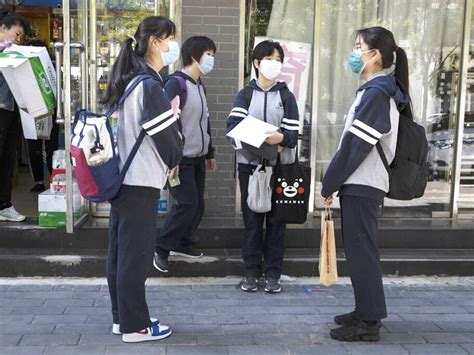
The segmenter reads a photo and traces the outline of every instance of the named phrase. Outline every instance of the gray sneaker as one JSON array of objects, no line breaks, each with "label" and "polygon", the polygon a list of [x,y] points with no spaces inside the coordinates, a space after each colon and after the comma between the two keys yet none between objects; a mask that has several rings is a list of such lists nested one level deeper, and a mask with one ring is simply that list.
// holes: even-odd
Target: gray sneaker
[{"label": "gray sneaker", "polygon": [[26,218],[25,216],[17,212],[13,206],[11,206],[11,207],[0,210],[0,221],[4,221],[21,222],[25,220]]},{"label": "gray sneaker", "polygon": [[245,277],[241,282],[241,288],[243,291],[250,292],[256,292],[258,288],[257,283],[257,278],[251,277]]},{"label": "gray sneaker", "polygon": [[278,279],[274,278],[267,278],[265,282],[265,292],[270,293],[277,293],[281,292],[281,286]]},{"label": "gray sneaker", "polygon": [[154,267],[161,272],[167,273],[168,271],[168,262],[167,258],[162,257],[158,254],[155,252],[153,263]]}]

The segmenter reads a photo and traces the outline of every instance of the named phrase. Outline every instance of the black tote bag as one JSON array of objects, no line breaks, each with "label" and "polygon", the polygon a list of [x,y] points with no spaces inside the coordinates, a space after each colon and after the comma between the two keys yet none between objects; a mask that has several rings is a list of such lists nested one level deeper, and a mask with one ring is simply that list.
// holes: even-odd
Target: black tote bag
[{"label": "black tote bag", "polygon": [[293,164],[281,165],[280,153],[278,154],[276,166],[274,168],[273,177],[272,208],[273,222],[284,224],[304,224],[307,218],[309,198],[310,188],[311,168],[299,164],[298,158],[298,154],[296,151],[296,158]]}]

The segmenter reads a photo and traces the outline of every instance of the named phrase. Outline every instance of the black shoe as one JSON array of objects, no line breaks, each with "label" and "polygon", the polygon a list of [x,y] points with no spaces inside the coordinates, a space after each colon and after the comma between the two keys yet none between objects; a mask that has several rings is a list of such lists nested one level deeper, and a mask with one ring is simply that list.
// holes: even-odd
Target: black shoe
[{"label": "black shoe", "polygon": [[167,273],[168,271],[168,262],[167,258],[161,256],[155,252],[153,263],[154,267],[161,272]]},{"label": "black shoe", "polygon": [[170,256],[181,256],[191,258],[199,258],[203,256],[203,252],[199,252],[192,247],[185,247],[187,248],[182,248],[175,251],[170,251]]},{"label": "black shoe", "polygon": [[281,286],[278,279],[274,278],[267,278],[265,282],[265,292],[270,293],[277,293],[281,292]]},{"label": "black shoe", "polygon": [[[349,313],[335,316],[334,319],[334,323],[344,326],[350,326],[355,325],[360,321],[358,317],[357,316],[355,311]],[[381,322],[377,320],[377,325],[380,329],[381,325]]]},{"label": "black shoe", "polygon": [[256,292],[258,288],[257,283],[257,279],[254,277],[246,277],[242,280],[241,284],[241,288],[243,291],[250,292]]},{"label": "black shoe", "polygon": [[348,326],[343,326],[339,328],[330,330],[330,334],[331,338],[340,341],[344,341],[353,342],[357,341],[376,342],[380,340],[380,332],[378,324],[370,325],[363,321],[358,321],[356,324]]},{"label": "black shoe", "polygon": [[44,184],[35,184],[30,190],[30,192],[37,193],[42,192],[46,190],[46,188]]}]

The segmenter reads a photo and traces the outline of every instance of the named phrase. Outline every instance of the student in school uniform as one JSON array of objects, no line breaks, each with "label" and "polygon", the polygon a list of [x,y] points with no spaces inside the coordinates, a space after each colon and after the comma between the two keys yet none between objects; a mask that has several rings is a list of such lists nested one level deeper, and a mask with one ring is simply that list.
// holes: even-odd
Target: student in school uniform
[{"label": "student in school uniform", "polygon": [[[251,81],[248,86],[239,92],[227,120],[227,132],[231,130],[249,115],[279,127],[278,131],[271,134],[261,148],[257,149],[243,143],[231,140],[236,149],[236,154],[241,195],[241,203],[245,230],[242,242],[242,256],[244,263],[244,278],[241,283],[241,290],[254,293],[258,288],[258,280],[264,273],[265,281],[264,291],[268,293],[277,293],[281,291],[280,279],[285,249],[285,225],[272,222],[272,211],[265,213],[256,213],[250,210],[247,203],[249,178],[257,166],[265,157],[269,159],[268,165],[274,165],[276,155],[280,154],[282,164],[289,164],[295,161],[299,119],[297,104],[294,96],[289,90],[285,82],[275,81],[281,71],[284,59],[284,51],[279,43],[269,40],[264,40],[253,49],[252,62],[257,79]],[[264,234],[264,224],[267,230]]]}]

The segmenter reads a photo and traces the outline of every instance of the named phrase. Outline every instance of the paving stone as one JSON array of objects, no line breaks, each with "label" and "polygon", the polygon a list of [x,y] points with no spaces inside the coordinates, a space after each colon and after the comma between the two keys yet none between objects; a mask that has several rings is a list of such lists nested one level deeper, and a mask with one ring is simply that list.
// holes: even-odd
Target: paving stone
[{"label": "paving stone", "polygon": [[103,345],[96,345],[88,346],[78,345],[76,346],[48,346],[45,351],[43,355],[71,355],[69,354],[78,355],[104,354],[107,348]]},{"label": "paving stone", "polygon": [[278,328],[275,324],[265,324],[264,326],[256,324],[236,324],[232,325],[222,325],[222,331],[226,334],[251,334],[260,333],[264,330],[270,334],[277,332]]},{"label": "paving stone", "polygon": [[217,335],[200,335],[197,339],[197,345],[224,345],[228,346],[245,344],[250,345],[254,345],[255,343],[254,338],[249,334],[221,334]]},{"label": "paving stone", "polygon": [[24,297],[25,298],[30,298],[51,299],[71,299],[74,293],[73,291],[56,291],[58,292],[50,291],[51,292],[45,291],[32,291],[27,293]]},{"label": "paving stone", "polygon": [[56,285],[54,288],[55,291],[77,291],[84,292],[97,291],[101,291],[101,285],[75,285],[64,284],[60,285]]},{"label": "paving stone", "polygon": [[459,332],[444,332],[440,333],[420,333],[426,339],[428,343],[435,344],[446,344],[467,343],[474,343],[474,334],[471,332],[467,332],[463,333]]},{"label": "paving stone", "polygon": [[133,344],[111,345],[107,346],[106,349],[105,354],[122,355],[138,354],[143,355],[141,354],[165,355],[167,350],[166,346],[162,345],[161,341],[157,342],[152,342],[137,344]]},{"label": "paving stone", "polygon": [[[269,314],[267,307],[255,306],[245,306],[245,314],[258,315]],[[217,308],[219,314],[241,314],[243,313],[242,306],[234,306],[224,307],[222,306]]]},{"label": "paving stone", "polygon": [[1,307],[0,305],[0,315],[6,315],[11,314],[12,310],[13,312],[14,307]]},{"label": "paving stone", "polygon": [[387,329],[390,332],[400,333],[435,332],[439,332],[443,330],[433,322],[396,322],[382,321],[383,327]]},{"label": "paving stone", "polygon": [[283,354],[287,355],[288,351],[285,347],[281,346],[259,345],[243,345],[239,346],[229,346],[227,349],[229,355],[247,355],[251,354],[266,355],[283,355]]},{"label": "paving stone", "polygon": [[84,292],[77,288],[73,294],[72,298],[79,299],[88,299],[92,298],[96,299],[103,298],[110,298],[110,296],[108,292],[100,291],[84,291]]},{"label": "paving stone", "polygon": [[270,314],[279,314],[300,315],[306,315],[319,314],[317,307],[310,307],[296,306],[290,307],[292,306],[282,307],[275,307],[271,306],[267,308]]},{"label": "paving stone", "polygon": [[18,345],[22,336],[20,335],[12,335],[10,334],[6,335],[2,334],[1,336],[0,334],[0,345],[1,347],[5,346],[9,346]]},{"label": "paving stone", "polygon": [[26,315],[8,315],[0,317],[0,325],[25,324],[30,324],[33,320],[34,316],[29,314]]},{"label": "paving stone", "polygon": [[185,306],[183,307],[167,307],[167,314],[172,315],[190,315],[188,314],[195,315],[216,315],[219,313],[216,307],[189,307]]},{"label": "paving stone", "polygon": [[54,330],[54,334],[111,334],[111,324],[106,325],[100,324],[57,324]]},{"label": "paving stone", "polygon": [[80,338],[79,345],[84,346],[99,345],[103,346],[112,345],[118,345],[123,344],[121,337],[110,333],[108,334],[82,334]]},{"label": "paving stone", "polygon": [[370,354],[385,354],[383,355],[391,354],[395,355],[396,354],[409,354],[401,345],[382,345],[378,343],[377,344],[371,343],[353,343],[355,344],[344,343],[344,348],[352,354],[357,354],[361,355]]},{"label": "paving stone", "polygon": [[69,307],[65,308],[64,314],[71,315],[109,315],[111,314],[111,310],[106,308],[84,307],[79,307],[71,306],[73,307]]},{"label": "paving stone", "polygon": [[33,320],[33,324],[76,324],[85,323],[87,319],[87,315],[37,315],[39,316],[35,316]]},{"label": "paving stone", "polygon": [[296,334],[291,334],[291,336],[285,336],[281,334],[274,334],[263,333],[259,334],[253,334],[254,340],[256,345],[297,345],[306,344],[308,345],[313,344],[309,334],[302,333]]},{"label": "paving stone", "polygon": [[380,339],[380,343],[387,344],[422,344],[426,343],[426,341],[420,334],[414,333],[392,333],[391,332],[387,333],[381,334]]},{"label": "paving stone", "polygon": [[474,354],[474,344],[459,344],[461,348],[465,350],[468,354]]},{"label": "paving stone", "polygon": [[37,291],[52,291],[54,287],[55,286],[50,284],[38,285],[32,285],[25,284],[23,285],[11,285],[8,291],[26,291],[30,292]]},{"label": "paving stone", "polygon": [[0,354],[3,355],[24,355],[43,354],[43,353],[46,348],[46,346],[3,346],[0,350]]},{"label": "paving stone", "polygon": [[290,355],[312,355],[316,354],[333,355],[341,355],[348,354],[348,351],[341,345],[299,345],[301,346],[293,345],[289,345],[285,347],[287,348]]},{"label": "paving stone", "polygon": [[474,337],[474,322],[438,322],[436,323],[443,331],[450,332],[472,332]]},{"label": "paving stone", "polygon": [[15,307],[12,312],[11,314],[14,315],[58,315],[63,314],[66,308],[65,306],[48,306],[36,307],[24,306],[22,307]]},{"label": "paving stone", "polygon": [[31,334],[49,334],[53,333],[55,326],[54,324],[29,324],[27,325],[19,323],[14,323],[3,326],[0,326],[0,334],[7,334],[22,335],[26,333]]},{"label": "paving stone", "polygon": [[4,284],[0,284],[0,292],[7,291],[8,291],[8,290],[11,286],[12,285]]},{"label": "paving stone", "polygon": [[434,355],[457,354],[467,354],[467,352],[460,346],[456,344],[404,344],[403,347],[412,355],[423,355],[427,354]]},{"label": "paving stone", "polygon": [[41,306],[46,302],[46,298],[38,298],[36,299],[27,299],[29,300],[21,299],[5,299],[1,301],[1,306],[4,307],[12,307],[23,306],[27,304],[29,306]]},{"label": "paving stone", "polygon": [[1,302],[6,299],[20,299],[24,297],[27,293],[26,291],[15,291],[13,292],[0,292],[0,302]]},{"label": "paving stone", "polygon": [[219,315],[208,315],[202,316],[196,315],[195,318],[199,324],[247,324],[247,321],[245,317],[241,315],[232,314],[228,315],[223,314]]},{"label": "paving stone", "polygon": [[79,334],[64,334],[60,335],[54,334],[27,334],[22,337],[20,345],[35,345],[39,346],[44,345],[77,345],[79,341]]},{"label": "paving stone", "polygon": [[95,304],[95,299],[47,299],[45,303],[44,302],[44,306],[58,306],[77,307],[91,307]]},{"label": "paving stone", "polygon": [[167,349],[166,355],[182,355],[186,354],[197,355],[204,355],[217,354],[221,355],[223,354],[227,354],[227,350],[226,346],[215,346],[205,345],[199,346],[193,345],[195,346],[177,345],[169,345],[165,348]]}]

